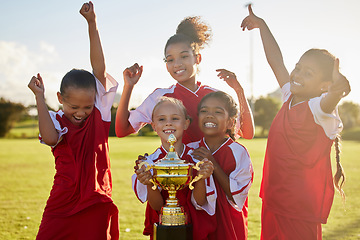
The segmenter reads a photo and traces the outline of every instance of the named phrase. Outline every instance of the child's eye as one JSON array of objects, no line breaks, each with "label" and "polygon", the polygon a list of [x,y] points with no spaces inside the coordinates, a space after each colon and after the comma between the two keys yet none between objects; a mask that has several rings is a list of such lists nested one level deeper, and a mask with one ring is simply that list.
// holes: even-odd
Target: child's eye
[{"label": "child's eye", "polygon": [[164,59],[165,63],[168,63],[173,62],[173,59]]},{"label": "child's eye", "polygon": [[188,57],[188,55],[183,55],[182,58],[184,59]]},{"label": "child's eye", "polygon": [[178,117],[174,117],[171,119],[175,120],[179,120],[179,118]]}]

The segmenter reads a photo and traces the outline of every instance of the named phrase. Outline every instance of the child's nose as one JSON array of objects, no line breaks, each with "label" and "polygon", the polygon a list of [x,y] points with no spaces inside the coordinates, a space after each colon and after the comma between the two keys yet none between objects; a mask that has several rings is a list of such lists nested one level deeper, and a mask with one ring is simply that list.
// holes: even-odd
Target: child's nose
[{"label": "child's nose", "polygon": [[173,60],[175,61],[175,66],[181,66],[182,65],[182,61],[179,57],[178,59]]},{"label": "child's nose", "polygon": [[82,117],[86,115],[86,112],[82,110],[78,111],[76,115],[79,117]]},{"label": "child's nose", "polygon": [[209,111],[206,116],[208,118],[214,118],[214,113]]}]

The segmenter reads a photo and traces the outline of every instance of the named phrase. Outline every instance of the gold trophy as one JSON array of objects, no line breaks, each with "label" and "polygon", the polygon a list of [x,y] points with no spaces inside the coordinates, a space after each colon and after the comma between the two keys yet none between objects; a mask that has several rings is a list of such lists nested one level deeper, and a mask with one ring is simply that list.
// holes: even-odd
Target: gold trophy
[{"label": "gold trophy", "polygon": [[182,206],[180,206],[176,197],[176,192],[188,186],[191,190],[195,187],[191,185],[202,178],[202,174],[192,178],[192,169],[200,170],[199,165],[204,162],[200,161],[195,165],[191,163],[185,163],[185,160],[180,159],[174,147],[174,143],[176,142],[176,138],[172,133],[168,139],[170,146],[169,151],[166,156],[153,165],[146,162],[139,163],[139,168],[145,164],[148,170],[153,169],[153,176],[150,181],[154,184],[151,189],[156,190],[157,186],[159,186],[164,190],[168,191],[169,196],[165,204],[160,211],[159,224],[165,226],[178,226],[187,224],[187,218]]}]

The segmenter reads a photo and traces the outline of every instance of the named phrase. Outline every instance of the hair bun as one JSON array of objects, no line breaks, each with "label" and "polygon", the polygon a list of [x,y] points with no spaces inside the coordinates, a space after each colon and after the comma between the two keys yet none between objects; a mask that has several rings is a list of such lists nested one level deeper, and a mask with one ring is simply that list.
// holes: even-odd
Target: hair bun
[{"label": "hair bun", "polygon": [[204,44],[208,44],[211,39],[212,35],[211,29],[209,25],[208,25],[202,21],[200,16],[194,16],[192,17],[188,17],[181,21],[177,28],[176,33],[177,34],[182,34],[188,36],[194,43],[199,44],[197,45],[202,49]]}]

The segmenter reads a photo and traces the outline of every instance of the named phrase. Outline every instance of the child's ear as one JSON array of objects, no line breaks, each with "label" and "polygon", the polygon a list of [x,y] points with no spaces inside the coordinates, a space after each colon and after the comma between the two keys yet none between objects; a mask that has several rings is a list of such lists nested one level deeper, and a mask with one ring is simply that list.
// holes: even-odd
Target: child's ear
[{"label": "child's ear", "polygon": [[235,118],[231,118],[228,120],[227,129],[232,129],[235,124],[236,120]]},{"label": "child's ear", "polygon": [[200,53],[196,54],[196,64],[200,64],[200,63],[202,59],[202,57]]},{"label": "child's ear", "polygon": [[155,125],[152,121],[151,125],[154,131],[157,133],[155,126]]},{"label": "child's ear", "polygon": [[186,119],[185,124],[184,130],[187,130],[190,124],[190,119]]},{"label": "child's ear", "polygon": [[60,92],[57,92],[57,97],[60,104],[63,104],[63,98]]}]

